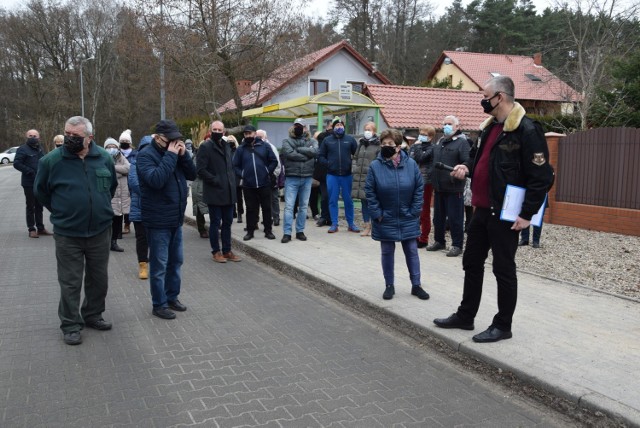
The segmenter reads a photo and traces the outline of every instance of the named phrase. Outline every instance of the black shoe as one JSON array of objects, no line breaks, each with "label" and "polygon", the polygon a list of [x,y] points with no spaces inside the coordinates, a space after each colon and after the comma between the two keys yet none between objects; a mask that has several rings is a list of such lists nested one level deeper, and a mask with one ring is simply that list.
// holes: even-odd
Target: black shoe
[{"label": "black shoe", "polygon": [[281,243],[287,243],[291,241],[291,235],[285,234],[281,240]]},{"label": "black shoe", "polygon": [[329,220],[327,220],[321,217],[316,223],[317,228],[318,227],[322,227],[327,225],[331,225],[331,221]]},{"label": "black shoe", "polygon": [[435,241],[437,242],[435,242],[426,248],[426,251],[437,251],[446,249],[446,245],[439,242]]},{"label": "black shoe", "polygon": [[243,219],[242,214],[239,214],[237,218],[237,223],[243,223]]},{"label": "black shoe", "polygon": [[520,240],[518,244],[518,246],[527,246],[529,245],[529,241],[524,240]]},{"label": "black shoe", "polygon": [[280,225],[280,221],[279,219],[277,220],[273,220],[273,226],[278,226]]},{"label": "black shoe", "polygon": [[180,302],[180,301],[176,299],[175,301],[168,301],[168,304],[169,308],[175,311],[183,312],[187,310],[187,307]]},{"label": "black shoe", "polygon": [[462,254],[462,249],[458,247],[454,246],[452,246],[445,256],[450,257],[456,257]]},{"label": "black shoe", "polygon": [[268,238],[266,239],[272,240],[276,239],[275,235],[270,231],[269,232],[265,232],[265,238]]},{"label": "black shoe", "polygon": [[296,239],[303,241],[306,241],[307,239],[306,234],[305,236],[304,232],[297,232],[296,235]]},{"label": "black shoe", "polygon": [[419,241],[417,241],[417,248],[419,248],[419,249],[427,247],[428,243]]},{"label": "black shoe", "polygon": [[243,238],[244,241],[248,241],[252,239],[254,236],[253,232],[248,232]]},{"label": "black shoe", "polygon": [[85,322],[85,326],[96,330],[106,331],[107,330],[111,330],[112,326],[112,324],[100,318],[95,320]]},{"label": "black shoe", "polygon": [[110,249],[111,251],[120,252],[124,252],[124,249],[118,246],[118,245],[116,240],[112,240]]},{"label": "black shoe", "polygon": [[174,319],[176,318],[176,314],[168,309],[169,308],[160,307],[158,308],[154,308],[152,312],[153,315],[160,318],[169,320],[170,319]]},{"label": "black shoe", "polygon": [[79,331],[75,331],[77,332],[64,333],[63,338],[65,344],[70,345],[78,345],[82,343],[82,340],[81,335]]},{"label": "black shoe", "polygon": [[475,328],[473,322],[468,323],[461,320],[456,313],[455,313],[447,318],[442,318],[434,319],[434,324],[442,328],[456,328],[466,330],[472,330]]},{"label": "black shoe", "polygon": [[393,285],[387,285],[384,293],[383,294],[383,299],[386,300],[391,300],[393,297],[395,293],[395,290]]},{"label": "black shoe", "polygon": [[540,248],[540,246],[539,242],[533,242],[532,245],[533,248]]},{"label": "black shoe", "polygon": [[411,294],[417,297],[422,300],[428,300],[430,296],[429,295],[421,286],[413,286],[411,292]]},{"label": "black shoe", "polygon": [[492,325],[486,330],[472,337],[472,341],[479,343],[484,343],[495,342],[506,339],[512,338],[512,331],[503,331]]}]

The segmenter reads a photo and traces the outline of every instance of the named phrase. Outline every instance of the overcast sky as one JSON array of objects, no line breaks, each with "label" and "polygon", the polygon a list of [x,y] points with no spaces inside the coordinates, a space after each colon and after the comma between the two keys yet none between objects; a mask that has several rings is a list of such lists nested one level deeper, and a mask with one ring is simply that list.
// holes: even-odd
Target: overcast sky
[{"label": "overcast sky", "polygon": [[[329,0],[311,0],[307,2],[306,11],[308,15],[327,16],[329,9]],[[25,3],[24,0],[0,0],[0,7],[7,9],[11,9],[18,8],[20,5]],[[432,0],[432,3],[436,4],[436,14],[441,15],[450,3],[434,0]],[[536,6],[536,10],[540,12],[551,3],[549,0],[534,0],[533,2]],[[463,0],[463,4],[466,5],[470,0]]]}]

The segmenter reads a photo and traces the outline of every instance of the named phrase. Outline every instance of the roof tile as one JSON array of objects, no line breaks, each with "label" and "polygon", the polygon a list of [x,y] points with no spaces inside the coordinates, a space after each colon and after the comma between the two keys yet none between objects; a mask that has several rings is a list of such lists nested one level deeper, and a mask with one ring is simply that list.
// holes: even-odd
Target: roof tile
[{"label": "roof tile", "polygon": [[416,128],[421,125],[428,124],[438,128],[446,115],[455,115],[460,121],[460,127],[464,130],[477,130],[479,126],[488,116],[483,112],[480,101],[483,97],[482,92],[469,92],[460,90],[388,85],[372,85],[365,86],[369,95],[376,103],[382,105],[381,113],[388,126],[394,128]]}]

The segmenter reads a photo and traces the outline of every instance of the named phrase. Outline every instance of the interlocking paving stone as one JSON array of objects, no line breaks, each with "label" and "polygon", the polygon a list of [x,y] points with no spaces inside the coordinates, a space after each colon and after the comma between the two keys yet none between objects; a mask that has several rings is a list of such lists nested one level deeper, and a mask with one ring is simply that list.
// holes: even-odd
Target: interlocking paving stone
[{"label": "interlocking paving stone", "polygon": [[0,168],[0,215],[0,259],[8,268],[0,277],[0,298],[5,304],[0,315],[0,426],[84,427],[89,426],[140,427],[196,426],[213,427],[376,427],[477,425],[482,426],[564,426],[566,422],[505,396],[493,386],[461,372],[438,356],[419,350],[379,328],[247,257],[240,263],[222,265],[211,262],[208,241],[200,239],[193,229],[185,226],[182,302],[189,308],[170,322],[152,316],[148,282],[138,280],[133,233],[118,241],[125,253],[110,253],[110,285],[104,317],[115,325],[111,331],[83,330],[83,345],[72,347],[63,344],[57,315],[58,291],[53,238],[28,239],[24,230],[24,209],[18,175]]}]

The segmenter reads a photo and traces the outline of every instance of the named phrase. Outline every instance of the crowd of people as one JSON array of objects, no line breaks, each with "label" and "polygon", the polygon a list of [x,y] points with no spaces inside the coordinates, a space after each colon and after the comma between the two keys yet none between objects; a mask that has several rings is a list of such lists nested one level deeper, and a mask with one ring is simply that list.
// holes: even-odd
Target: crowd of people
[{"label": "crowd of people", "polygon": [[[38,130],[27,131],[25,143],[18,150],[14,166],[21,171],[26,203],[26,220],[29,238],[54,235],[60,288],[59,316],[65,344],[80,344],[83,327],[109,331],[113,325],[103,319],[108,283],[108,251],[123,252],[117,241],[134,226],[139,279],[149,280],[153,315],[167,320],[188,309],[179,300],[183,259],[182,225],[191,181],[193,211],[200,236],[210,240],[212,260],[218,264],[243,260],[232,251],[231,228],[233,221],[246,222],[244,241],[254,239],[261,221],[265,239],[277,239],[272,228],[280,224],[280,188],[284,195],[281,244],[308,240],[305,230],[309,204],[316,227],[329,226],[327,233],[339,233],[339,197],[343,201],[347,230],[380,242],[381,264],[385,286],[382,298],[389,301],[395,295],[394,260],[396,242],[402,245],[411,282],[411,294],[424,301],[430,296],[422,287],[418,249],[446,250],[445,232],[448,228],[452,241],[446,257],[463,255],[464,291],[461,305],[452,316],[433,320],[438,327],[472,330],[481,295],[485,261],[491,249],[498,288],[498,313],[487,330],[473,337],[476,342],[493,342],[511,337],[511,324],[517,296],[515,253],[518,246],[528,244],[529,221],[543,203],[554,174],[547,161],[548,151],[541,127],[524,115],[524,110],[513,98],[515,89],[512,80],[501,75],[486,83],[481,107],[491,117],[482,125],[480,139],[474,144],[461,132],[459,118],[448,114],[442,122],[443,136],[436,141],[436,128],[429,124],[420,125],[417,139],[390,128],[377,135],[376,123],[365,123],[363,136],[358,141],[345,132],[345,122],[337,116],[324,131],[311,135],[302,117],[292,123],[279,151],[268,139],[265,131],[244,125],[241,142],[227,132],[222,121],[211,122],[206,138],[196,145],[184,138],[175,122],[166,119],[156,123],[154,134],[142,137],[136,150],[129,129],[122,132],[119,139],[107,138],[102,148],[94,141],[92,123],[78,115],[67,120],[63,135],[55,136],[56,149],[45,155],[41,147]],[[499,220],[506,184],[524,187],[527,195],[516,222]],[[50,210],[53,235],[43,225],[43,206]],[[362,230],[355,221],[354,199],[361,202]],[[434,241],[429,245],[432,197]],[[540,228],[534,228],[533,247],[539,246]],[[80,305],[83,282],[85,298]],[[207,230],[205,214],[211,219]]]}]

